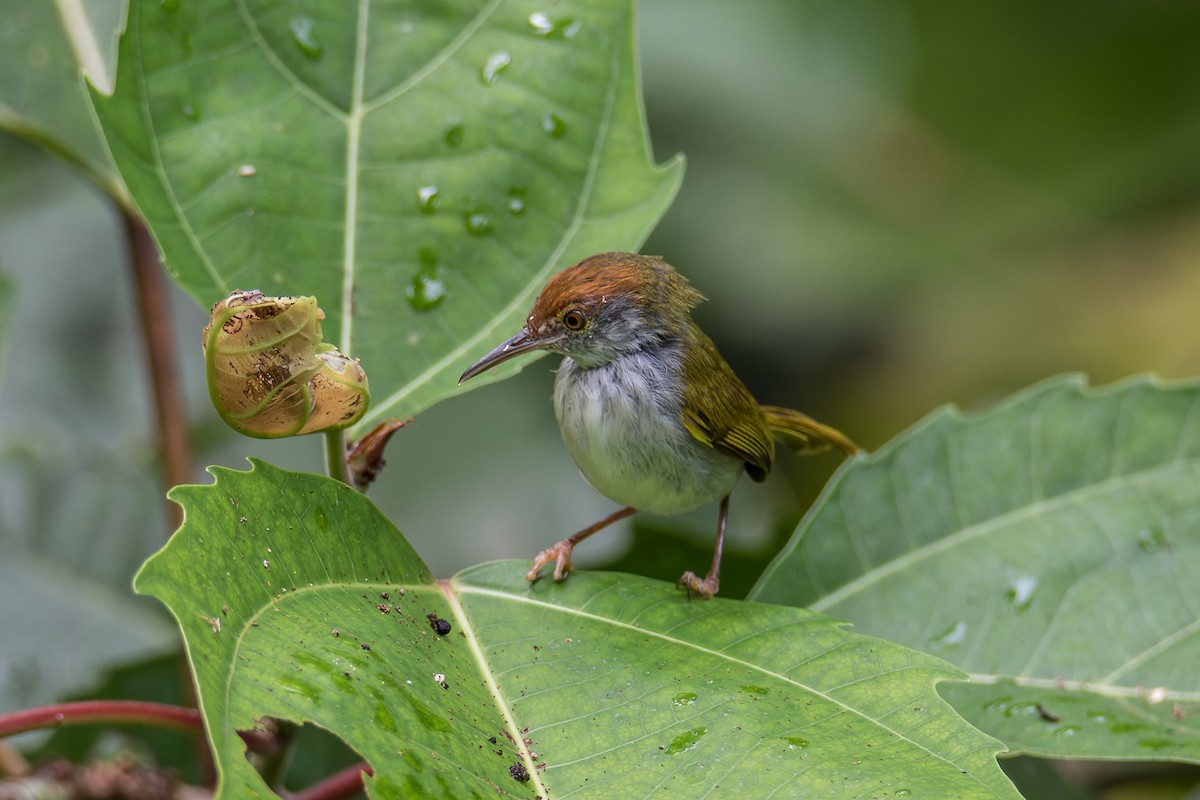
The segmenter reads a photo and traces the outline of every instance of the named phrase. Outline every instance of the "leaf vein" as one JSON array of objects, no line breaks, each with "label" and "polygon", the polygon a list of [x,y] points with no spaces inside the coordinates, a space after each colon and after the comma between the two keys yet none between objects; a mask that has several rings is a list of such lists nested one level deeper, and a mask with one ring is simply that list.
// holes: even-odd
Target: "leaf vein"
[{"label": "leaf vein", "polygon": [[[521,597],[497,590],[474,586],[456,586],[459,594],[466,595],[471,594],[530,605],[627,630],[652,638],[662,639],[678,647],[695,651],[796,687],[824,700],[837,709],[837,713],[847,713],[870,724],[924,752],[933,759],[958,767],[952,761],[891,727],[823,691],[777,671],[747,661],[720,650],[715,650],[692,641],[670,637],[658,631],[633,626],[625,622],[577,609],[556,605],[530,597]],[[938,672],[936,668],[930,667],[929,672]]]},{"label": "leaf vein", "polygon": [[1169,462],[1113,479],[1099,482],[1050,497],[1038,499],[1028,505],[1005,512],[976,523],[936,540],[921,548],[909,552],[845,584],[813,602],[810,609],[826,611],[847,598],[864,590],[886,578],[911,568],[916,564],[1014,523],[1033,519],[1042,514],[1074,505],[1084,505],[1088,499],[1111,490],[1118,483],[1134,484],[1153,481],[1162,475],[1181,468],[1180,462]]},{"label": "leaf vein", "polygon": [[620,62],[622,48],[616,45],[613,49],[612,66],[602,114],[575,210],[565,233],[541,267],[521,289],[515,293],[510,303],[473,335],[465,338],[445,355],[368,412],[360,424],[364,424],[382,415],[402,402],[419,388],[427,384],[457,360],[474,351],[495,334],[498,325],[529,305],[549,272],[562,256],[584,222],[613,116],[622,70]]}]

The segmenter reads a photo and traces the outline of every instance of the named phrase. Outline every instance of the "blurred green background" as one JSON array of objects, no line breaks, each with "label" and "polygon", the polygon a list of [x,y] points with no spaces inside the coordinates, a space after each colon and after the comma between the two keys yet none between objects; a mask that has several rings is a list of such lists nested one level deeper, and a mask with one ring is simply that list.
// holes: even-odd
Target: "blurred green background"
[{"label": "blurred green background", "polygon": [[[1083,371],[1102,384],[1142,371],[1183,378],[1200,372],[1200,340],[1194,335],[1200,294],[1200,4],[1186,0],[1087,3],[816,0],[732,4],[710,0],[648,0],[640,4],[639,34],[649,127],[658,159],[684,152],[688,171],[677,202],[642,251],[665,256],[711,298],[696,315],[761,401],[803,409],[874,449],[943,402],[978,408],[1056,372]],[[154,604],[131,597],[128,580],[168,533],[155,461],[149,393],[119,218],[108,201],[63,161],[9,134],[0,134],[0,606],[0,711],[44,702],[96,679],[95,667],[171,647],[173,629]],[[611,511],[613,505],[587,488],[560,444],[549,400],[554,359],[548,357],[507,382],[443,402],[392,439],[386,472],[369,493],[440,575],[499,557],[524,557]],[[774,481],[740,486],[732,503],[728,595],[738,596],[796,523],[839,460],[782,458]],[[196,480],[209,463],[244,468],[247,454],[297,469],[322,470],[320,438],[267,443],[238,437],[218,422],[205,393],[199,340],[206,312],[176,289],[170,298],[193,430]],[[706,565],[716,509],[704,509],[675,520],[647,519],[587,542],[576,561],[582,567],[613,563],[668,579]],[[45,44],[10,28],[4,43],[28,71],[45,66]],[[25,96],[8,72],[0,110],[36,108],[57,98]],[[88,141],[86,115],[62,115],[80,126],[74,139]],[[634,529],[647,548],[627,556]]]}]

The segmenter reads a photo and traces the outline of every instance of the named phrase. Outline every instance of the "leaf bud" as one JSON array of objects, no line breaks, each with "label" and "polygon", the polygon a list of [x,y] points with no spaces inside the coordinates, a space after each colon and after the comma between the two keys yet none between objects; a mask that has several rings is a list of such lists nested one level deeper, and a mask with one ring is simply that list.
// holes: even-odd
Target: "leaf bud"
[{"label": "leaf bud", "polygon": [[278,438],[346,427],[361,419],[369,404],[367,377],[358,360],[347,357],[323,340],[321,325],[324,314],[314,297],[269,297],[256,290],[235,292],[213,306],[203,337],[208,388],[214,407],[225,422],[245,435],[262,438]]}]

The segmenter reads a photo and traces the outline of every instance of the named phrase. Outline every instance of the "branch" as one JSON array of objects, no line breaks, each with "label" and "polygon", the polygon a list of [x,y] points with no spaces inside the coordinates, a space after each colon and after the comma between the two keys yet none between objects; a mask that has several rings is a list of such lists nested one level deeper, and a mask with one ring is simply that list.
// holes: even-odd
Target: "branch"
[{"label": "branch", "polygon": [[326,462],[327,474],[334,479],[351,485],[347,470],[347,447],[345,431],[341,429],[330,429],[325,431],[326,455]]},{"label": "branch", "polygon": [[[0,738],[35,730],[72,725],[95,724],[138,725],[179,730],[190,733],[204,733],[203,721],[199,711],[194,708],[151,702],[126,700],[93,700],[62,703],[0,715]],[[273,732],[255,729],[238,732],[250,752],[272,755],[280,749],[282,743]]]},{"label": "branch", "polygon": [[373,769],[365,762],[361,762],[337,773],[301,791],[286,795],[291,800],[339,800],[361,792],[363,788],[362,774],[373,775]]},{"label": "branch", "polygon": [[0,716],[0,738],[34,730],[67,725],[88,724],[136,724],[176,729],[191,732],[202,732],[203,726],[199,711],[195,709],[150,702],[121,700],[97,700],[55,704],[39,708],[18,711]]},{"label": "branch", "polygon": [[[173,349],[173,335],[167,291],[156,246],[145,224],[135,213],[122,207],[122,214],[136,289],[138,307],[153,393],[164,482],[167,488],[192,481],[191,455],[187,437],[187,421]],[[182,509],[168,500],[167,511],[172,531],[182,523]]]}]

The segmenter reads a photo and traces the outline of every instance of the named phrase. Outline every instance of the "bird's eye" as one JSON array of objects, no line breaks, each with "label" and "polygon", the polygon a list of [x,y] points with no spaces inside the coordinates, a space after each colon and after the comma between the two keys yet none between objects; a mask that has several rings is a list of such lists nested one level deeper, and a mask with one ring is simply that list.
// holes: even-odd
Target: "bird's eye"
[{"label": "bird's eye", "polygon": [[587,323],[587,319],[584,313],[577,309],[571,309],[563,313],[562,318],[562,323],[569,331],[578,331],[583,329]]}]

